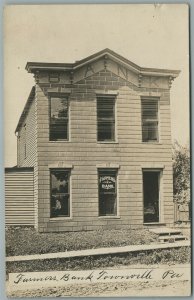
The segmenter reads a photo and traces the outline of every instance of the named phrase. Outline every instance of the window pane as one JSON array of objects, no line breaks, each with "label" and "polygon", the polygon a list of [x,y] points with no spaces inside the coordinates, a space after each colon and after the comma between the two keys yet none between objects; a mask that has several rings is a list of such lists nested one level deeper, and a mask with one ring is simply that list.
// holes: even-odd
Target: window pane
[{"label": "window pane", "polygon": [[68,102],[66,98],[51,98],[51,121],[55,123],[56,122],[62,119],[63,119],[67,118],[68,112]]},{"label": "window pane", "polygon": [[100,198],[99,212],[100,216],[112,215],[116,215],[116,196],[113,194],[101,194],[100,196],[101,200]]},{"label": "window pane", "polygon": [[52,170],[51,173],[51,217],[62,216],[68,216],[70,215],[69,200],[69,178],[70,172],[66,170]]},{"label": "window pane", "polygon": [[116,174],[116,170],[111,170],[105,171],[107,170],[101,170],[103,171],[99,171],[99,215],[101,216],[112,215],[116,215],[117,207],[116,188],[117,190],[116,182],[117,184]]},{"label": "window pane", "polygon": [[55,140],[62,139],[67,140],[68,138],[68,99],[66,98],[53,97],[52,99],[51,97],[50,119],[50,140]]},{"label": "window pane", "polygon": [[142,106],[143,110],[142,111],[142,115],[144,120],[152,119],[153,120],[157,119],[158,111],[158,102],[154,100],[143,100]]},{"label": "window pane", "polygon": [[66,120],[65,122],[62,123],[64,124],[56,124],[51,126],[50,131],[50,140],[67,139],[68,139],[68,124]]},{"label": "window pane", "polygon": [[105,141],[105,140],[109,141],[113,141],[115,138],[115,98],[109,97],[99,97],[101,98],[97,98],[97,115],[98,135],[98,141]]},{"label": "window pane", "polygon": [[144,142],[149,141],[157,141],[158,139],[158,102],[157,100],[143,99],[142,102],[142,139]]},{"label": "window pane", "polygon": [[147,141],[151,140],[156,141],[158,140],[158,126],[157,122],[146,122],[148,123],[144,123],[143,126],[142,130],[143,134],[143,141]]},{"label": "window pane", "polygon": [[116,125],[112,122],[105,121],[107,122],[98,122],[98,141],[110,140],[114,140],[115,126]]},{"label": "window pane", "polygon": [[51,202],[51,217],[69,216],[69,195],[64,196],[60,195],[52,195]]},{"label": "window pane", "polygon": [[97,113],[99,118],[114,118],[114,99],[110,99],[103,98],[99,99],[98,98],[97,107]]}]

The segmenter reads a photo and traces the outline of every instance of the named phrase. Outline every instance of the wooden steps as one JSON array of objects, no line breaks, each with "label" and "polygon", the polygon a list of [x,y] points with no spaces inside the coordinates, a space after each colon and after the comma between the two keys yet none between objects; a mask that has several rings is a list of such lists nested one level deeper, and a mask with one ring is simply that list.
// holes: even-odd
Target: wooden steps
[{"label": "wooden steps", "polygon": [[163,227],[159,227],[157,228],[150,228],[149,231],[158,235],[158,241],[161,242],[165,243],[165,242],[169,243],[173,243],[177,241],[183,241],[188,240],[188,237],[184,236],[181,231],[182,230],[171,228]]},{"label": "wooden steps", "polygon": [[178,235],[174,236],[170,235],[172,236],[166,236],[158,237],[158,241],[161,243],[173,243],[179,241],[184,241],[188,240],[188,237],[185,236],[181,234],[182,235],[176,236]]}]

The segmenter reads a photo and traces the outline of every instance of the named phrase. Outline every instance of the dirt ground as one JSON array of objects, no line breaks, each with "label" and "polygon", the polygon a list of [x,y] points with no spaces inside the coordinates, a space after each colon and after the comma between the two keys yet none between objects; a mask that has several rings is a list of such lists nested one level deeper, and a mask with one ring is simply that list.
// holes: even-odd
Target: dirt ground
[{"label": "dirt ground", "polygon": [[104,297],[113,297],[120,296],[118,297],[140,296],[188,296],[191,294],[190,281],[177,281],[175,282],[170,282],[166,283],[162,282],[146,283],[114,283],[110,283],[83,285],[70,285],[67,287],[60,287],[47,289],[43,289],[22,291],[15,292],[6,296],[11,297],[48,297],[46,296],[53,297],[75,296]]},{"label": "dirt ground", "polygon": [[7,292],[7,297],[66,297],[64,296],[71,297],[85,296],[92,297],[119,297],[124,296],[126,297],[133,296],[191,296],[191,282],[188,280],[183,281],[179,280],[163,281],[159,281],[143,282],[130,282],[104,283],[78,284],[73,284],[61,287],[43,288],[33,289],[21,291],[15,291],[11,293]]}]

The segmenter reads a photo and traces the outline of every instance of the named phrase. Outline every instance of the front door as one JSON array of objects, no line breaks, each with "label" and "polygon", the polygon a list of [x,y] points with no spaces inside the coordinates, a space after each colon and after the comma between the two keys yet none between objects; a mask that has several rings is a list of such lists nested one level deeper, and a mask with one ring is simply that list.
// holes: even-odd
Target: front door
[{"label": "front door", "polygon": [[160,172],[158,171],[143,171],[143,190],[144,210],[144,223],[160,222],[159,221],[159,206],[160,208],[159,201],[159,188]]}]

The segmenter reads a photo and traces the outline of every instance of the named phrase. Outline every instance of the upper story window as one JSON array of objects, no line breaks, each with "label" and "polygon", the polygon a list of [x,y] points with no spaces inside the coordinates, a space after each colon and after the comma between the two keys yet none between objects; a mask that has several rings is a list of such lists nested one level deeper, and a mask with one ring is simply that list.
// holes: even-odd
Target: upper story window
[{"label": "upper story window", "polygon": [[142,99],[142,141],[144,142],[148,142],[152,141],[153,142],[157,142],[159,138],[158,129],[158,99],[153,99],[149,98],[151,99]]},{"label": "upper story window", "polygon": [[98,96],[97,99],[97,140],[100,141],[115,141],[115,98],[114,96],[110,96],[106,95],[108,96]]},{"label": "upper story window", "polygon": [[70,215],[70,170],[66,169],[53,169],[50,171],[51,181],[51,217],[69,217]]},{"label": "upper story window", "polygon": [[68,125],[69,121],[68,114],[68,96],[59,97],[55,96],[57,97],[52,96],[50,99],[50,141],[61,140],[68,140]]}]

